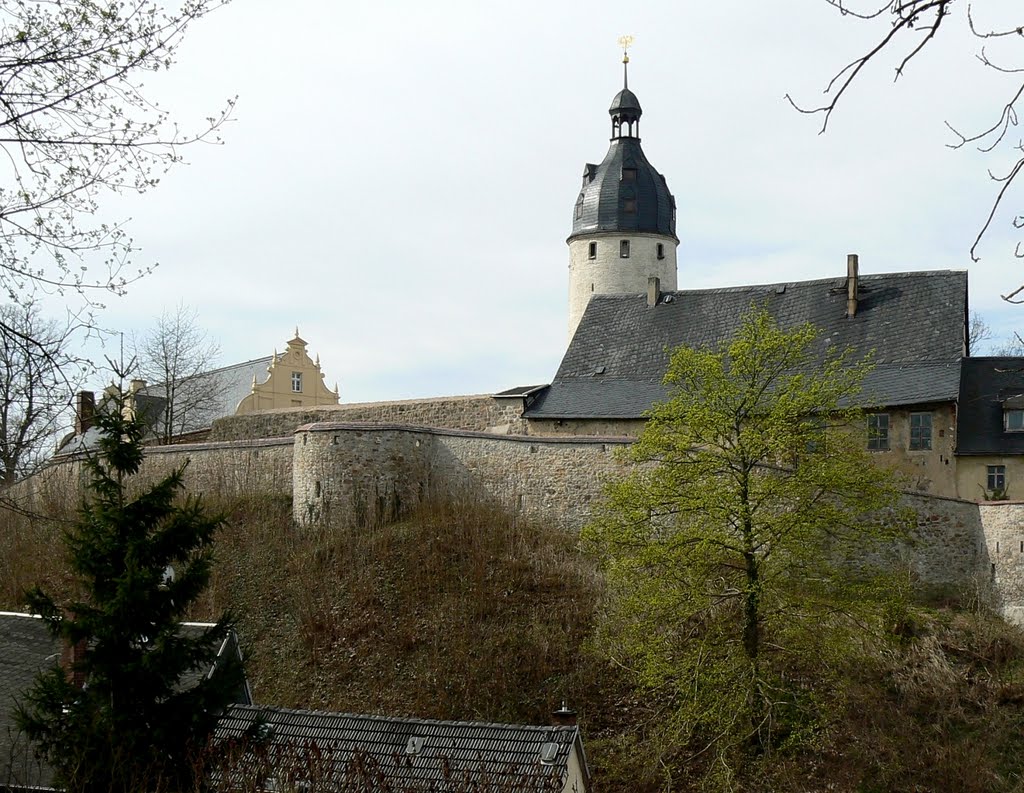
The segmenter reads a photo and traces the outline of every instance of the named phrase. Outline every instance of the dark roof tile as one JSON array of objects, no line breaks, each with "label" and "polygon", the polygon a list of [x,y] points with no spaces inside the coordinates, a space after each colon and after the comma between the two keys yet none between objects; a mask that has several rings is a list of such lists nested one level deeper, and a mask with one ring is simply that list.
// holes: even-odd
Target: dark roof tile
[{"label": "dark roof tile", "polygon": [[754,304],[763,303],[784,329],[809,322],[821,329],[817,352],[832,344],[840,350],[850,346],[864,354],[872,352],[876,366],[864,383],[863,406],[918,404],[955,399],[959,382],[959,361],[963,351],[968,275],[954,270],[860,276],[858,313],[847,319],[845,278],[666,293],[655,307],[648,307],[645,295],[598,295],[592,298],[549,389],[541,393],[525,415],[529,418],[637,418],[666,392],[661,385],[671,349],[680,345],[710,347],[734,335],[745,312]]},{"label": "dark roof tile", "polygon": [[1003,401],[1024,393],[1024,357],[981,357],[964,359],[962,363],[960,399],[957,414],[957,455],[989,455],[1024,454],[1024,432],[1004,432],[1003,417]]},{"label": "dark roof tile", "polygon": [[[356,752],[366,753],[386,776],[386,783],[402,790],[434,790],[450,776],[456,779],[487,777],[493,783],[509,780],[564,778],[568,770],[569,758],[579,738],[577,727],[547,727],[398,718],[253,706],[232,706],[219,725],[216,735],[223,739],[239,739],[261,728],[268,728],[268,738],[274,744],[300,748],[312,744],[331,757],[332,769],[340,775]],[[552,764],[541,764],[541,746],[552,742],[557,748]],[[423,738],[419,751],[407,754],[410,738]]]}]

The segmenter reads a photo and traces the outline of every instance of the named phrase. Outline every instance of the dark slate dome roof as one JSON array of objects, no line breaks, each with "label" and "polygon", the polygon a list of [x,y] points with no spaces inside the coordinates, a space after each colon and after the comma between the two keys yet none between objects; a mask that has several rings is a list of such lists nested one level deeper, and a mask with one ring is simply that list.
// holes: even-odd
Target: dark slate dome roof
[{"label": "dark slate dome roof", "polygon": [[639,138],[621,137],[612,140],[608,153],[600,165],[588,165],[585,170],[582,189],[577,200],[570,238],[597,232],[646,232],[675,237],[674,199],[663,176],[648,162],[641,148]]},{"label": "dark slate dome roof", "polygon": [[614,98],[609,109],[609,114],[613,116],[618,114],[627,113],[631,115],[635,118],[639,118],[642,113],[642,108],[636,95],[629,88],[623,88]]}]

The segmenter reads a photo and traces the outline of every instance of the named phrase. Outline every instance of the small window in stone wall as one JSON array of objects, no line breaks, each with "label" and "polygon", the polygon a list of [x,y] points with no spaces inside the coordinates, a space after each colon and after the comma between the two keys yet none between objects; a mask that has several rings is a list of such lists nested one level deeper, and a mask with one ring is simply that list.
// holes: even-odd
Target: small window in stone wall
[{"label": "small window in stone wall", "polygon": [[910,439],[909,446],[910,450],[932,450],[932,413],[910,413]]},{"label": "small window in stone wall", "polygon": [[630,258],[630,240],[620,240],[620,258]]},{"label": "small window in stone wall", "polygon": [[656,247],[656,251],[657,259],[661,260],[665,258],[664,247],[664,243],[657,243]]},{"label": "small window in stone wall", "polygon": [[588,259],[595,259],[597,254],[597,242],[590,242],[588,246]]},{"label": "small window in stone wall", "polygon": [[291,379],[291,387],[293,392],[297,393],[301,393],[303,389],[302,386],[302,372],[292,372]]}]

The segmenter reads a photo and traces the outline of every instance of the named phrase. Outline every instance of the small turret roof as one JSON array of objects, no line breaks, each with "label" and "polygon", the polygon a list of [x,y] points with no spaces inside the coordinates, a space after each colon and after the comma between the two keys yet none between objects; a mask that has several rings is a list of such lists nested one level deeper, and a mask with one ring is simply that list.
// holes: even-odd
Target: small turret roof
[{"label": "small turret roof", "polygon": [[628,87],[625,87],[617,93],[613,99],[608,113],[613,116],[629,112],[637,119],[642,113],[642,109],[635,93],[631,91]]}]

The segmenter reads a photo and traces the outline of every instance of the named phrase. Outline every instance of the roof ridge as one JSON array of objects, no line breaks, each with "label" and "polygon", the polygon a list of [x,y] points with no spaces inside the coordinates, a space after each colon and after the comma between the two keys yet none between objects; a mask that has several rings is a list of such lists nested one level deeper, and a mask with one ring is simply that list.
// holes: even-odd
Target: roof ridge
[{"label": "roof ridge", "polygon": [[514,730],[527,730],[539,732],[548,732],[552,731],[569,732],[578,730],[577,726],[512,724],[496,722],[430,719],[417,717],[383,716],[375,714],[364,714],[313,709],[289,708],[281,706],[235,704],[229,707],[231,711],[247,710],[256,711],[271,711],[281,713],[291,713],[320,716],[362,719],[381,722],[415,724],[498,728]]},{"label": "roof ridge", "polygon": [[[846,275],[841,274],[831,277],[814,279],[782,281],[769,283],[690,289],[664,290],[663,294],[681,295],[710,294],[728,292],[743,292],[769,290],[782,286],[791,287],[821,285],[838,282],[845,282]],[[860,274],[858,277],[861,282],[897,278],[922,277],[933,277],[937,275],[968,275],[968,270],[922,270],[918,271],[904,271],[884,273]],[[594,294],[590,300],[625,299],[635,299],[643,294],[638,292],[627,294]]]}]

